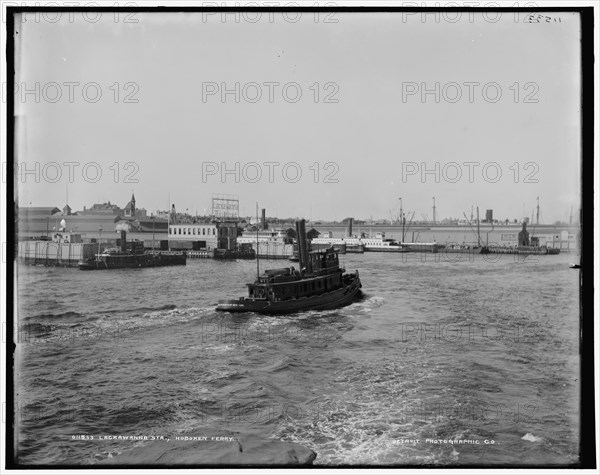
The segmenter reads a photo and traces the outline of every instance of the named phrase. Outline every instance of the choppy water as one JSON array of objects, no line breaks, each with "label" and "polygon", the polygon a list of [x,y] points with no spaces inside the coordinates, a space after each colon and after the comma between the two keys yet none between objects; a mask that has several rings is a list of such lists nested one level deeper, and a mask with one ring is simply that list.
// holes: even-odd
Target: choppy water
[{"label": "choppy water", "polygon": [[[139,435],[172,437],[227,429],[302,443],[317,452],[316,464],[454,465],[569,464],[578,462],[579,424],[578,271],[567,268],[574,255],[523,257],[511,256],[451,256],[459,262],[435,261],[433,255],[399,255],[373,254],[341,256],[348,270],[360,269],[365,296],[360,302],[336,311],[308,312],[286,317],[217,314],[213,307],[220,298],[242,296],[255,274],[255,261],[225,262],[191,259],[185,267],[88,272],[62,268],[18,267],[18,292],[17,409],[19,462],[33,464],[94,463],[136,445],[152,444],[144,441],[98,441],[98,435]],[[95,436],[95,440],[73,440],[76,435]],[[281,267],[287,263],[271,261],[263,267]]]}]

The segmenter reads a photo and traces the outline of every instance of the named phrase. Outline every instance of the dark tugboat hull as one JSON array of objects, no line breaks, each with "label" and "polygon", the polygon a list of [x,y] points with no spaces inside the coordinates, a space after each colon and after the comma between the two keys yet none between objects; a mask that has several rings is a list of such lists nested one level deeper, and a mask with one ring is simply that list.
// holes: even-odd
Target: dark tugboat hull
[{"label": "dark tugboat hull", "polygon": [[243,312],[253,312],[272,315],[293,313],[311,310],[329,310],[349,305],[358,299],[361,295],[361,285],[359,277],[355,276],[342,288],[322,294],[280,301],[272,301],[264,299],[241,298],[236,300],[221,301],[215,310],[219,311],[236,313]]}]

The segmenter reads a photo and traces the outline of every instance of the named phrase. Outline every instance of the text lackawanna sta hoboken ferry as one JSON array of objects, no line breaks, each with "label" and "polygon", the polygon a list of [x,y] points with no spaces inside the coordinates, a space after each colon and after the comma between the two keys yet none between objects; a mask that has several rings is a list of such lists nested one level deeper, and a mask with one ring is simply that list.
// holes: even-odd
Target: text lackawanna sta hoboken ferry
[{"label": "text lackawanna sta hoboken ferry", "polygon": [[300,270],[296,270],[292,267],[269,270],[258,276],[254,283],[248,284],[248,297],[241,297],[236,300],[220,301],[216,310],[231,312],[254,312],[268,314],[282,314],[310,310],[322,310],[338,308],[350,304],[361,295],[361,284],[358,271],[346,274],[344,269],[339,267],[338,253],[331,248],[323,250],[309,252],[305,232],[305,223],[303,219],[296,223],[300,261],[299,259]]}]

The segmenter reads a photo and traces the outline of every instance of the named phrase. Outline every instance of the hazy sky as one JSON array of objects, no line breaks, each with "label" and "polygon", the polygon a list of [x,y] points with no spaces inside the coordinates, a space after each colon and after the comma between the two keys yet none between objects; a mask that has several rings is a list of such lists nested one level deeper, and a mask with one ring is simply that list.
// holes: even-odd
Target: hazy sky
[{"label": "hazy sky", "polygon": [[[505,11],[496,23],[478,13],[450,19],[386,13],[338,13],[331,24],[304,11],[299,19],[263,12],[261,18],[212,15],[204,18],[201,13],[137,13],[132,24],[105,12],[99,20],[64,13],[60,19],[30,16],[18,26],[18,91],[15,103],[21,129],[19,159],[32,173],[19,177],[20,206],[64,206],[70,166],[73,182],[68,185],[69,203],[74,210],[109,200],[124,207],[134,190],[138,206],[151,210],[166,209],[170,198],[179,210],[204,213],[214,193],[239,194],[242,215],[253,214],[256,201],[272,215],[331,219],[397,216],[401,197],[405,211],[415,211],[415,219],[432,216],[432,196],[436,196],[437,217],[461,217],[475,206],[494,209],[494,218],[530,216],[539,195],[543,222],[568,219],[570,207],[579,208],[580,144],[580,26],[577,14],[550,13],[551,22],[529,24]],[[234,91],[239,82],[239,92],[220,96],[223,86]],[[440,91],[421,96],[423,87],[435,92],[437,82]],[[234,172],[221,177],[223,165]],[[421,176],[423,165],[434,173]]]}]

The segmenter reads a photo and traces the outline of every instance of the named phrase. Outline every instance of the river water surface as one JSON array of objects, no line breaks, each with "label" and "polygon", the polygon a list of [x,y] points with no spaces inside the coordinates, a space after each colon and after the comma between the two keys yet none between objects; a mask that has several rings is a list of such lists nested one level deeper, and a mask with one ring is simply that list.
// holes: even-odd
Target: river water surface
[{"label": "river water surface", "polygon": [[[18,462],[29,464],[93,464],[135,446],[146,445],[153,441],[99,440],[101,436],[142,436],[171,438],[223,431],[250,433],[300,443],[317,452],[316,464],[443,465],[475,465],[572,464],[578,462],[579,424],[578,271],[567,267],[576,255],[540,256],[449,256],[368,254],[339,256],[348,270],[359,269],[364,293],[362,300],[340,310],[275,317],[248,314],[228,315],[213,311],[219,299],[241,296],[256,274],[256,261],[190,260],[182,267],[85,272],[74,269],[18,266],[17,391]],[[261,268],[289,266],[286,261],[264,261]]]}]

